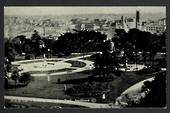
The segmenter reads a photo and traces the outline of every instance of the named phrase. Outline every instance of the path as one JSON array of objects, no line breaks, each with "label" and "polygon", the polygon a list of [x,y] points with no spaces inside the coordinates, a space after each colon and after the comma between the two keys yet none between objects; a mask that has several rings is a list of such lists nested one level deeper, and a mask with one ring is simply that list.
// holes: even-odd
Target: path
[{"label": "path", "polygon": [[5,100],[10,100],[12,102],[19,102],[17,103],[24,102],[40,102],[51,103],[62,104],[75,105],[82,106],[90,108],[119,108],[116,106],[111,106],[108,104],[102,104],[96,103],[84,102],[78,101],[66,100],[52,99],[38,98],[26,97],[10,96],[5,96],[5,98],[4,96]]},{"label": "path", "polygon": [[[89,70],[93,68],[93,64],[94,62],[86,60],[81,59],[81,58],[85,58],[90,56],[92,55],[84,55],[86,56],[82,56],[70,58],[63,59],[65,58],[56,58],[46,59],[49,60],[60,60],[62,61],[57,61],[55,67],[52,68],[51,69],[54,69],[55,68],[56,70],[68,68],[72,68],[72,69],[74,68],[75,70],[68,71],[56,72],[49,74],[44,73],[42,74],[32,74],[32,76],[45,76],[49,75],[50,76],[57,75],[70,74],[80,72],[87,70]],[[32,71],[36,69],[32,66],[34,65],[29,64],[31,65],[26,64],[29,66],[23,65],[21,64],[25,62],[36,61],[42,61],[45,59],[36,59],[34,60],[29,60],[19,61],[13,62],[11,63],[17,65],[21,65],[21,66],[21,68],[23,68],[25,69],[19,72],[22,73]],[[71,67],[71,65],[72,64],[68,63],[65,62],[70,60],[73,60],[82,62],[86,64],[84,67]],[[47,68],[44,70],[46,71],[50,70],[50,68]],[[22,67],[23,66],[25,66],[27,67]]]},{"label": "path", "polygon": [[127,97],[124,95],[128,95],[129,100],[131,98],[132,100],[132,98],[137,100],[138,102],[139,98],[142,98],[140,97],[145,96],[145,94],[146,93],[142,92],[141,93],[142,87],[143,86],[145,81],[153,81],[154,79],[154,77],[151,77],[151,78],[141,81],[135,84],[124,91],[116,100],[115,104],[118,105],[124,106],[128,105],[126,101],[128,101]]}]

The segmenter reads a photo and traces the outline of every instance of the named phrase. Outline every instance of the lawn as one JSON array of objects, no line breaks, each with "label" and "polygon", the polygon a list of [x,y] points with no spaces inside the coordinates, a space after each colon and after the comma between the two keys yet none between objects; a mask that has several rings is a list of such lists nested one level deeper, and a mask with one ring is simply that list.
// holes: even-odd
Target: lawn
[{"label": "lawn", "polygon": [[[65,94],[64,89],[65,84],[67,87],[68,88],[72,87],[74,85],[78,85],[84,82],[88,82],[89,81],[88,76],[91,76],[93,72],[93,71],[88,70],[90,71],[85,70],[87,71],[70,74],[69,75],[69,76],[62,75],[50,76],[51,80],[49,83],[46,76],[38,77],[34,77],[34,80],[31,81],[28,85],[28,86],[17,88],[13,88],[5,90],[5,95],[19,96],[34,97],[44,98],[55,99],[71,99],[75,98]],[[140,81],[153,77],[153,75],[143,74],[137,74],[134,72],[123,72],[120,77],[117,77],[115,76],[113,81],[109,82],[111,89],[111,93],[107,95],[107,97],[110,102],[114,102],[117,97],[120,96],[121,93],[131,86]],[[69,63],[71,63],[73,67],[77,67],[78,65],[80,68],[80,63],[75,62],[70,60]],[[59,77],[67,81],[59,84],[58,81]],[[66,71],[64,70],[57,70],[60,71]],[[70,80],[72,78],[75,80]],[[101,84],[103,83],[101,82],[100,82]],[[95,81],[98,82],[100,81]]]},{"label": "lawn", "polygon": [[87,65],[83,62],[73,60],[69,60],[65,62],[72,64],[71,68],[72,67],[83,67]]},{"label": "lawn", "polygon": [[[92,75],[89,73],[88,75],[85,73],[75,73],[74,76],[77,76],[77,79],[73,80],[69,82],[69,81],[59,84],[57,83],[58,77],[56,76],[51,76],[51,81],[49,82],[47,81],[47,77],[43,76],[44,77],[34,77],[34,80],[31,81],[28,85],[29,86],[24,87],[8,89],[5,91],[5,95],[21,96],[32,97],[46,98],[53,99],[69,99],[74,97],[69,96],[64,93],[64,85],[68,86],[66,87],[68,88],[74,86],[72,85],[77,85],[84,82],[86,82],[90,79],[83,78],[85,79],[78,79],[78,76],[85,76]],[[124,91],[129,87],[138,82],[151,77],[153,76],[149,75],[139,75],[131,72],[128,73],[121,73],[123,74],[119,77],[115,77],[113,81],[109,82],[112,91],[111,92],[108,96],[109,101],[113,101],[114,102],[117,97]],[[68,76],[64,76],[62,77],[66,77]]]}]

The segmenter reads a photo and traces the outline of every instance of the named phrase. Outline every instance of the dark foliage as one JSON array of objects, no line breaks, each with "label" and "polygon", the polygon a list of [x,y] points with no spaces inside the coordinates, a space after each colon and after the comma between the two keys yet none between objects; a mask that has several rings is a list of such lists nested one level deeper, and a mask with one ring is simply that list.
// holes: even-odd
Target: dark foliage
[{"label": "dark foliage", "polygon": [[166,73],[164,72],[160,72],[162,73],[157,73],[159,74],[155,75],[155,79],[152,81],[151,82],[149,81],[144,82],[143,91],[149,91],[149,93],[143,98],[141,98],[139,103],[135,103],[131,102],[133,103],[128,107],[166,107]]},{"label": "dark foliage", "polygon": [[88,52],[101,51],[101,45],[102,41],[106,38],[106,35],[101,34],[100,32],[90,31],[85,30],[83,31],[77,31],[74,33],[66,33],[60,36],[57,41],[53,43],[53,53],[63,53],[69,55],[71,53],[78,52],[82,53],[84,52]]},{"label": "dark foliage", "polygon": [[136,72],[138,74],[149,74],[161,71],[162,70],[158,67],[155,67],[151,66],[146,68],[145,68]]},{"label": "dark foliage", "polygon": [[14,70],[11,75],[11,79],[15,81],[15,87],[17,84],[17,82],[19,78],[19,75],[18,70]]},{"label": "dark foliage", "polygon": [[30,72],[29,74],[28,72],[26,73],[21,74],[21,76],[19,78],[19,82],[26,84],[28,84],[30,82],[31,78]]},{"label": "dark foliage", "polygon": [[102,84],[94,82],[88,82],[78,85],[72,87],[67,89],[65,93],[72,96],[85,97],[91,97],[102,96],[102,94],[110,92],[109,85],[107,84]]}]

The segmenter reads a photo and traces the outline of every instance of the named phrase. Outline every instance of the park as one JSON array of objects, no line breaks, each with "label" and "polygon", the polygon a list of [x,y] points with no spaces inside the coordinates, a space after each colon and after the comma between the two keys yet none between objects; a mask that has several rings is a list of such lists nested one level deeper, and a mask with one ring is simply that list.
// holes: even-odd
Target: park
[{"label": "park", "polygon": [[[139,106],[145,105],[148,99],[144,99],[147,95],[151,96],[152,90],[150,86],[155,82],[162,82],[164,86],[165,72],[166,67],[165,62],[166,55],[164,51],[165,46],[164,44],[160,45],[163,40],[164,35],[159,36],[140,31],[136,29],[132,29],[129,33],[126,33],[122,30],[117,30],[117,36],[112,39],[108,39],[105,35],[99,32],[83,30],[72,33],[66,33],[58,38],[58,40],[50,39],[47,37],[41,38],[36,30],[30,39],[28,39],[23,36],[18,36],[11,41],[7,40],[5,43],[5,53],[6,57],[5,62],[5,95],[6,107],[19,107],[32,108],[36,107],[45,108],[50,106],[54,108],[84,107],[87,108],[115,108]],[[160,98],[162,103],[158,105],[148,104],[148,106],[156,106],[161,107],[165,105],[164,98]],[[157,86],[161,88],[163,94],[165,90],[163,86]],[[145,40],[140,37],[145,35]],[[150,40],[146,38],[150,36]],[[143,105],[139,103],[143,101]],[[133,98],[135,94],[135,100]],[[157,48],[159,49],[152,49]]]}]

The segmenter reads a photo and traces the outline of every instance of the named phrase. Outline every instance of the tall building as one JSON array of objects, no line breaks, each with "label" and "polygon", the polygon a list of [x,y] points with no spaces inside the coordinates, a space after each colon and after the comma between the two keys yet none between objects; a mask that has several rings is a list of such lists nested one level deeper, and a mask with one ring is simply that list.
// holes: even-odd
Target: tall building
[{"label": "tall building", "polygon": [[125,17],[121,16],[121,20],[122,28],[124,27],[124,23],[123,25],[124,21],[124,18]]},{"label": "tall building", "polygon": [[137,9],[136,14],[136,28],[138,29],[140,21],[140,13]]}]

